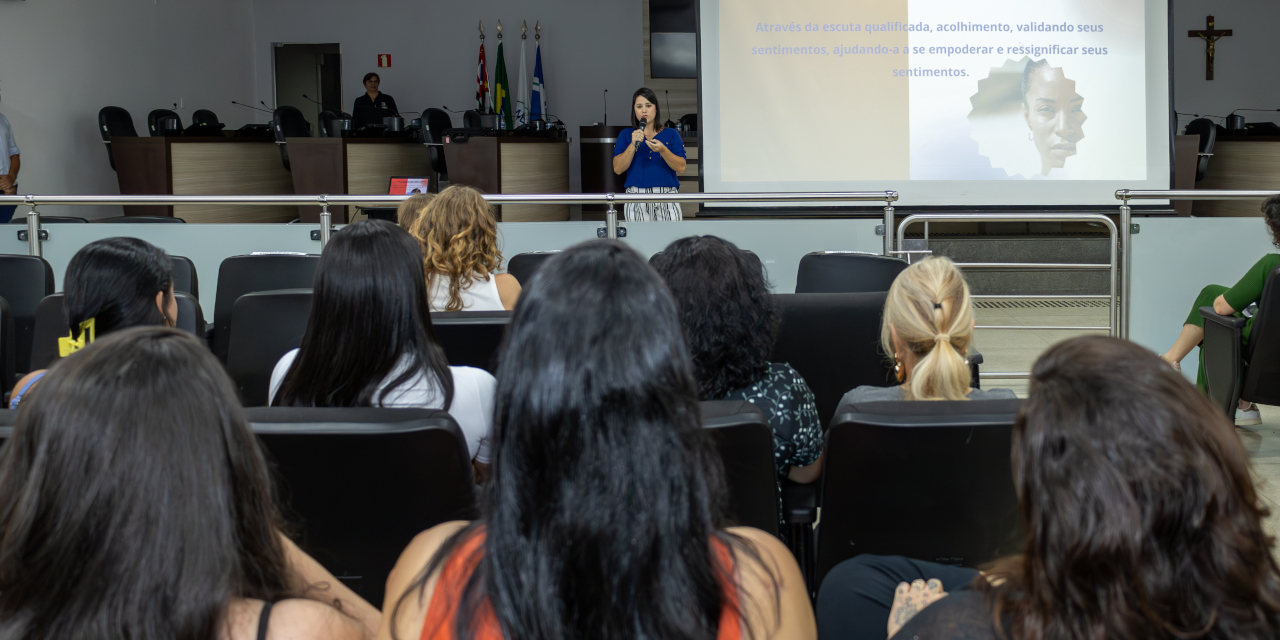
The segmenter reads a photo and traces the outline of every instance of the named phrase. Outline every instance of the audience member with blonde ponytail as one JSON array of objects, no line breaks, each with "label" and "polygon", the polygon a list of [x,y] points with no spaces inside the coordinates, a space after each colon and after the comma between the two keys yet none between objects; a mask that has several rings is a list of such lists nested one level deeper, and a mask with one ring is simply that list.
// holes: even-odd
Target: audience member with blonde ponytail
[{"label": "audience member with blonde ponytail", "polygon": [[886,352],[892,354],[899,385],[890,387],[860,386],[845,395],[840,404],[876,401],[911,400],[969,400],[1015,398],[1013,392],[1006,389],[979,390],[971,388],[971,375],[966,356],[973,332],[974,319],[969,289],[962,275],[949,258],[929,257],[910,266],[898,276],[888,292],[883,317],[881,342]]},{"label": "audience member with blonde ponytail", "polygon": [[512,309],[521,290],[520,284],[514,276],[497,273],[502,261],[502,255],[498,248],[496,220],[490,206],[476,189],[463,186],[450,186],[429,201],[408,230],[421,244],[432,311],[480,311]]}]

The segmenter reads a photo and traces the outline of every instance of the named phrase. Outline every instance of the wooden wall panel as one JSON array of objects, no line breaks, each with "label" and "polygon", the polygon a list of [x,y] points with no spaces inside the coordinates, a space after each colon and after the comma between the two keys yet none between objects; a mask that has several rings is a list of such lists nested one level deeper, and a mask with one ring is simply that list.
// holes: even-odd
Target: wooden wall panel
[{"label": "wooden wall panel", "polygon": [[[1204,179],[1195,185],[1197,190],[1220,189],[1271,190],[1280,189],[1280,141],[1230,141],[1218,140],[1215,144]],[[1193,216],[1261,217],[1260,200],[1245,200],[1193,201]]]},{"label": "wooden wall panel", "polygon": [[[502,193],[569,193],[569,144],[561,142],[505,142],[499,145],[500,153],[500,181]],[[560,221],[569,219],[569,205],[549,204],[503,205],[501,219],[505,222]]]},{"label": "wooden wall panel", "polygon": [[[283,167],[278,150],[274,144],[225,143],[196,143],[175,143],[171,145],[172,186],[174,195],[288,195],[293,193],[292,177]],[[283,207],[220,205],[187,205],[174,207],[174,215],[192,223],[287,222],[297,217],[296,207]]]},{"label": "wooden wall panel", "polygon": [[419,144],[347,144],[347,193],[353,195],[387,195],[390,177],[395,176],[431,176],[434,182],[435,177],[431,170],[428,147]]}]

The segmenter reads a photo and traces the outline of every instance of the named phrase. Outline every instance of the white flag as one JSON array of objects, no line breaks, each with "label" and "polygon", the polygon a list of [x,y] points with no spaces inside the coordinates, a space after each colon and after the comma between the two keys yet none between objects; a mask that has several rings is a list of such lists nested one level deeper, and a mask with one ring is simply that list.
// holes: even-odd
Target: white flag
[{"label": "white flag", "polygon": [[526,56],[525,39],[522,37],[518,74],[518,83],[516,87],[516,103],[514,107],[515,122],[517,126],[528,123],[529,105],[529,85],[526,74]]}]

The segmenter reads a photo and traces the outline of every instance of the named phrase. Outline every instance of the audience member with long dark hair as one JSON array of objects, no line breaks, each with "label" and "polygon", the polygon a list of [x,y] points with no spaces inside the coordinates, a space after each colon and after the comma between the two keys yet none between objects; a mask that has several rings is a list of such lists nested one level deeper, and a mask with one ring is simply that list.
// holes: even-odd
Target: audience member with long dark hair
[{"label": "audience member with long dark hair", "polygon": [[53,367],[20,408],[12,435],[0,459],[0,637],[25,639],[110,638],[197,640],[269,640],[273,638],[358,639],[373,634],[380,614],[281,534],[266,463],[245,421],[233,386],[210,351],[196,337],[173,329],[138,327],[103,338]]},{"label": "audience member with long dark hair", "polygon": [[881,344],[886,353],[892,354],[898,385],[886,387],[863,385],[845,394],[840,404],[880,401],[1014,399],[1016,395],[1009,389],[973,389],[970,369],[966,357],[975,324],[969,288],[962,274],[949,258],[930,256],[912,264],[897,276],[887,295],[882,322]]},{"label": "audience member with long dark hair", "polygon": [[779,477],[802,483],[812,482],[820,476],[823,433],[813,395],[804,378],[786,363],[771,363],[769,357],[780,326],[780,316],[759,258],[714,235],[677,239],[650,261],[669,286],[683,322],[701,400],[746,400],[755,404],[767,415],[774,434],[774,455]]},{"label": "audience member with long dark hair", "polygon": [[489,463],[487,439],[492,426],[495,379],[487,372],[473,367],[450,367],[432,328],[419,246],[407,232],[384,220],[366,220],[347,226],[335,233],[322,255],[314,280],[312,306],[300,347],[285,354],[273,370],[270,387],[270,403],[277,406],[332,407],[413,407],[447,409],[458,423],[466,439],[471,456],[480,466]]},{"label": "audience member with long dark hair", "polygon": [[380,639],[503,638],[571,640],[605,638],[726,639],[814,638],[814,623],[803,581],[791,553],[774,537],[752,528],[723,529],[724,476],[708,435],[700,428],[696,389],[676,307],[661,280],[636,252],[617,242],[593,240],[549,259],[520,299],[502,352],[491,480],[485,488],[478,521],[445,523],[419,535],[404,553],[389,579]]},{"label": "audience member with long dark hair", "polygon": [[[141,239],[125,237],[112,237],[89,243],[74,254],[65,273],[63,307],[70,336],[59,340],[60,355],[64,357],[100,337],[121,329],[142,325],[177,326],[177,308],[172,279],[172,261],[163,250]],[[26,374],[15,386],[10,403],[10,408],[16,408],[25,394],[46,374],[43,369]]]},{"label": "audience member with long dark hair", "polygon": [[898,558],[855,558],[837,567],[825,580],[817,607],[824,637],[885,638],[886,603],[894,598],[895,576],[914,577],[916,584],[899,584],[888,628],[905,638],[1026,639],[1169,638],[1272,639],[1280,635],[1280,577],[1262,521],[1267,514],[1250,476],[1249,457],[1230,422],[1207,398],[1153,353],[1128,341],[1089,335],[1052,346],[1033,366],[1029,395],[1014,427],[1012,467],[1026,542],[1021,556],[1002,561],[983,579],[969,569],[970,582],[926,584],[941,566]]}]

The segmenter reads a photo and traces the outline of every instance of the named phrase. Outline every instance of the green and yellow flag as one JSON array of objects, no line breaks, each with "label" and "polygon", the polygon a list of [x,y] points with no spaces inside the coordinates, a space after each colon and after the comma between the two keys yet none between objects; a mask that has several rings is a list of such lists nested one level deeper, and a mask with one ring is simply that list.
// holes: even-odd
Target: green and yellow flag
[{"label": "green and yellow flag", "polygon": [[514,130],[513,110],[511,105],[510,84],[508,78],[503,47],[500,41],[497,52],[496,75],[496,82],[494,94],[494,100],[498,107],[499,117],[506,130]]}]

